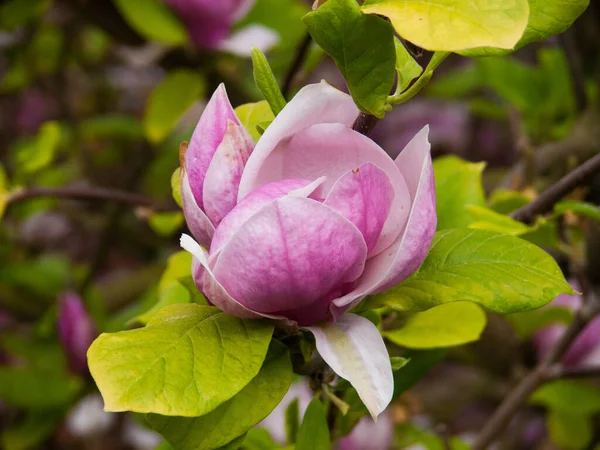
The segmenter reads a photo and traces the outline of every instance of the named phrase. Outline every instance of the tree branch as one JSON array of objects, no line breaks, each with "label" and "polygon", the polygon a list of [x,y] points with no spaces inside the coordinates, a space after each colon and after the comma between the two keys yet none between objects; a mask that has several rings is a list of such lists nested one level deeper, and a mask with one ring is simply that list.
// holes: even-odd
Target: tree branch
[{"label": "tree branch", "polygon": [[59,188],[31,188],[18,191],[8,197],[7,207],[30,199],[44,197],[53,197],[65,199],[84,201],[108,201],[122,203],[139,207],[146,207],[158,212],[176,211],[179,210],[175,204],[161,205],[157,204],[155,200],[140,194],[117,190],[97,187],[63,187]]},{"label": "tree branch", "polygon": [[551,211],[554,206],[558,201],[577,187],[583,184],[600,171],[600,153],[593,157],[563,177],[543,192],[534,200],[530,203],[512,213],[511,217],[516,220],[526,223],[530,223],[534,221],[536,216]]},{"label": "tree branch", "polygon": [[294,81],[297,74],[301,67],[310,47],[312,40],[311,36],[307,33],[303,39],[298,47],[293,61],[286,75],[282,88],[282,92],[283,96],[287,99],[291,92]]},{"label": "tree branch", "polygon": [[587,325],[600,311],[600,300],[593,290],[586,298],[582,307],[576,314],[570,325],[545,358],[540,362],[536,368],[522,379],[511,391],[482,429],[471,450],[485,450],[502,431],[516,412],[527,400],[534,391],[545,382],[556,378],[556,366],[561,360],[577,337]]},{"label": "tree branch", "polygon": [[352,129],[366,136],[370,134],[376,125],[379,119],[372,115],[360,112],[358,116],[353,125]]}]

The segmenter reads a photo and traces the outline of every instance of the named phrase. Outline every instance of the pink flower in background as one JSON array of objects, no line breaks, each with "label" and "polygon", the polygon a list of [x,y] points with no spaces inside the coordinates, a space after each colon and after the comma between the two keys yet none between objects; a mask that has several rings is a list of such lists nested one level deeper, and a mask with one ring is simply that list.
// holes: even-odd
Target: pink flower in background
[{"label": "pink flower in background", "polygon": [[[388,355],[379,332],[371,322],[359,316],[345,313],[367,295],[384,291],[404,280],[418,268],[428,252],[436,227],[434,179],[426,127],[417,134],[394,161],[374,142],[351,128],[359,112],[350,97],[323,82],[304,87],[268,127],[255,147],[235,115],[222,86],[218,88],[206,108],[182,157],[182,195],[187,223],[195,238],[209,250],[204,250],[189,236],[182,236],[182,246],[194,255],[193,275],[197,285],[212,303],[230,314],[245,318],[272,318],[295,322],[314,333],[318,351],[338,375],[351,381],[355,378],[365,385],[356,387],[360,395],[370,389],[375,397],[363,400],[374,416],[391,400],[393,383]],[[378,383],[367,382],[358,372],[357,360],[361,361]],[[357,352],[339,355],[340,338]]]},{"label": "pink flower in background", "polygon": [[277,34],[271,30],[258,25],[251,25],[232,34],[232,29],[235,23],[244,17],[253,5],[255,0],[166,0],[167,4],[179,15],[186,25],[191,39],[198,48],[213,50],[218,49],[241,55],[250,55],[250,49],[254,46],[265,50],[276,44],[279,38]]},{"label": "pink flower in background", "polygon": [[376,423],[371,417],[363,417],[348,435],[336,442],[335,450],[387,450],[391,449],[394,441],[394,424],[389,414],[385,413],[380,415]]},{"label": "pink flower in background", "polygon": [[71,292],[66,292],[61,294],[58,300],[58,329],[59,337],[71,367],[74,372],[84,374],[88,372],[87,359],[86,354],[89,347],[98,334],[90,316],[86,310],[82,301],[78,294]]},{"label": "pink flower in background", "polygon": [[[577,338],[563,358],[562,363],[566,366],[572,367],[598,364],[600,361],[600,316],[591,322]],[[533,340],[537,353],[538,359],[543,359],[567,329],[567,325],[560,323],[554,323],[543,328],[534,334]],[[553,300],[549,307],[562,307],[570,310],[575,311],[581,307],[582,299],[580,295],[573,295],[561,294]],[[571,280],[570,283],[576,291],[581,290],[575,281]]]}]

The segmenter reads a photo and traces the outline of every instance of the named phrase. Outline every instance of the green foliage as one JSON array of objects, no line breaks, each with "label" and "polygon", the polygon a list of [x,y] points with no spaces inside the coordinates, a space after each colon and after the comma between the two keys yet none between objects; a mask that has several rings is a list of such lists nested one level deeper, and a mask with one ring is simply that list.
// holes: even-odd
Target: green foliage
[{"label": "green foliage", "polygon": [[180,230],[184,223],[184,217],[182,213],[178,211],[172,212],[153,213],[149,219],[149,225],[159,236],[170,236]]},{"label": "green foliage", "polygon": [[249,430],[243,443],[241,448],[244,450],[272,450],[279,449],[282,447],[274,441],[267,430],[262,428],[254,428]]},{"label": "green foliage", "polygon": [[11,427],[4,429],[0,436],[0,444],[2,449],[7,450],[26,450],[40,448],[44,440],[48,438],[59,424],[63,417],[63,411],[46,410],[44,411],[31,411],[27,413],[23,421]]},{"label": "green foliage", "polygon": [[153,316],[145,328],[110,334],[103,334],[93,343],[88,352],[88,361],[91,373],[104,397],[106,411],[129,411],[189,417],[201,416],[210,412],[239,392],[258,372],[264,360],[273,329],[272,325],[256,320],[245,320],[226,315],[217,308],[192,304],[176,304],[168,306]]},{"label": "green foliage", "polygon": [[146,38],[151,40],[155,40],[167,44],[176,45],[180,45],[187,42],[187,32],[184,26],[171,10],[160,0],[115,0],[115,5],[123,17],[133,29]]},{"label": "green foliage", "polygon": [[29,142],[19,149],[16,156],[16,162],[19,168],[24,172],[29,174],[34,173],[48,166],[54,159],[60,143],[62,134],[60,124],[56,122],[45,122],[41,127],[35,139]]},{"label": "green foliage", "polygon": [[393,399],[397,398],[403,393],[412,387],[428,373],[435,366],[442,361],[446,354],[446,349],[436,349],[434,350],[415,350],[407,352],[403,355],[410,361],[402,369],[394,372],[394,388]]},{"label": "green foliage", "polygon": [[561,323],[567,325],[570,323],[573,317],[572,313],[569,309],[562,307],[547,307],[536,310],[522,313],[511,314],[507,316],[507,320],[511,323],[518,337],[523,340],[529,339],[535,332],[544,327],[553,323]]},{"label": "green foliage", "polygon": [[300,414],[299,401],[297,397],[287,406],[285,413],[285,427],[287,442],[291,444],[295,443],[299,432],[300,422]]},{"label": "green foliage", "polygon": [[143,138],[143,129],[138,120],[128,115],[120,114],[116,114],[99,115],[84,121],[80,124],[79,131],[83,139],[88,140],[113,139],[121,139],[125,141],[135,141]]},{"label": "green foliage", "polygon": [[45,11],[51,1],[48,0],[9,0],[2,3],[0,7],[0,27],[4,30],[13,30],[17,28],[39,19]]},{"label": "green foliage", "polygon": [[331,450],[330,435],[324,408],[318,398],[314,398],[309,405],[306,411],[298,434],[298,438],[295,446],[295,450]]},{"label": "green foliage", "polygon": [[274,117],[286,106],[286,101],[282,94],[276,79],[267,60],[265,55],[257,48],[253,48],[252,51],[253,74],[256,85],[269,105]]},{"label": "green foliage", "polygon": [[312,37],[335,61],[337,66],[347,82],[349,90],[356,104],[362,111],[382,118],[387,109],[387,98],[393,85],[396,56],[392,26],[381,18],[363,14],[354,0],[329,0],[315,11],[305,15],[304,21]]},{"label": "green foliage", "polygon": [[482,230],[452,229],[436,233],[430,252],[419,270],[401,284],[375,297],[375,304],[384,304],[398,310],[423,310],[439,304],[457,301],[470,301],[478,303],[493,311],[504,313],[519,312],[538,308],[546,304],[559,294],[573,292],[554,259],[540,248],[519,238]]},{"label": "green foliage", "polygon": [[568,200],[562,200],[555,205],[554,210],[555,215],[562,215],[569,212],[585,217],[589,218],[596,221],[600,221],[600,209],[597,205],[585,202],[580,201]]},{"label": "green foliage", "polygon": [[482,309],[476,304],[468,302],[457,302],[439,305],[424,312],[413,314],[399,329],[383,332],[384,337],[396,344],[407,348],[422,349],[440,348],[461,345],[478,340],[486,325],[486,316]]},{"label": "green foliage", "polygon": [[170,73],[157,85],[149,99],[146,109],[144,120],[144,130],[147,138],[154,143],[164,140],[174,128],[180,118],[196,100],[204,94],[205,88],[205,81],[200,75],[190,70],[181,69]]},{"label": "green foliage", "polygon": [[485,206],[485,197],[482,184],[482,173],[485,167],[485,163],[471,163],[454,156],[441,157],[434,161],[434,171],[436,186],[438,230],[468,226],[472,221],[471,217],[466,209],[467,205]]},{"label": "green foliage", "polygon": [[508,235],[519,236],[535,230],[535,226],[529,226],[513,219],[509,216],[497,212],[492,209],[480,206],[473,205],[469,205],[465,208],[472,218],[472,222],[469,224],[469,228],[494,231]]},{"label": "green foliage", "polygon": [[183,208],[183,205],[181,195],[181,169],[178,167],[173,173],[171,177],[171,186],[172,196],[175,201],[180,208]]},{"label": "green foliage", "polygon": [[548,414],[547,421],[547,425],[550,436],[555,443],[559,445],[561,449],[568,450],[580,450],[588,447],[593,437],[594,430],[592,417],[573,414],[566,411],[551,410]]},{"label": "green foliage", "polygon": [[0,367],[0,398],[12,405],[31,410],[45,410],[65,406],[73,400],[81,388],[81,380],[59,372],[55,370],[41,369],[34,367],[17,368],[9,367]]},{"label": "green foliage", "polygon": [[258,125],[267,122],[272,121],[275,117],[269,104],[266,100],[257,102],[244,104],[235,108],[235,113],[242,124],[255,141],[256,143],[261,135],[258,129]]},{"label": "green foliage", "polygon": [[267,416],[271,410],[275,408],[288,390],[292,380],[292,369],[288,350],[284,345],[274,342],[258,375],[237,394],[232,398],[204,416],[192,418],[149,415],[148,420],[152,427],[161,434],[178,450],[209,450],[218,448],[225,445],[243,435],[251,428]]},{"label": "green foliage", "polygon": [[365,0],[362,9],[367,13],[387,16],[400,36],[424,49],[436,51],[455,51],[484,46],[491,46],[508,49],[512,49],[522,36],[528,21],[529,9],[527,0],[478,0],[467,2],[460,0],[439,0],[434,3],[417,0]]},{"label": "green foliage", "polygon": [[395,68],[398,76],[396,92],[403,92],[409,85],[411,81],[421,75],[423,71],[422,67],[418,64],[406,49],[399,39],[394,38],[394,42],[396,55],[396,59]]}]

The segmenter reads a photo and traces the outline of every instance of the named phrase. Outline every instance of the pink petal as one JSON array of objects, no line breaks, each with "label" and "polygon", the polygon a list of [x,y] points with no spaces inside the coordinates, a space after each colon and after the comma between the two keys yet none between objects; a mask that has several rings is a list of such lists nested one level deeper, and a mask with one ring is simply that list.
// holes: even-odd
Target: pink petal
[{"label": "pink petal", "polygon": [[219,251],[243,224],[263,207],[273,200],[287,195],[303,197],[308,197],[315,193],[318,193],[320,185],[324,182],[325,178],[321,178],[311,183],[307,180],[291,179],[270,183],[259,188],[243,199],[222,221],[215,231],[210,249],[210,254],[213,255]]},{"label": "pink petal", "polygon": [[204,211],[215,226],[219,224],[225,215],[234,208],[237,202],[239,183],[244,167],[254,147],[254,142],[243,126],[235,125],[232,121],[228,120],[227,130],[211,161],[205,176],[203,188]]},{"label": "pink petal", "polygon": [[203,197],[203,186],[212,158],[223,139],[230,121],[237,125],[241,125],[229,101],[224,85],[220,84],[209,101],[193,133],[185,157],[185,168],[188,173],[191,188],[199,208],[204,208]]},{"label": "pink petal", "polygon": [[249,25],[239,30],[232,34],[220,43],[218,49],[240,56],[250,57],[251,50],[254,46],[263,52],[266,52],[276,45],[280,39],[279,34],[269,28],[259,25]]},{"label": "pink petal", "polygon": [[[397,166],[384,150],[373,141],[365,136],[341,124],[318,124],[305,129],[295,135],[292,139],[282,155],[282,172],[283,178],[292,178],[313,179],[318,176],[328,176],[328,181],[324,184],[324,188],[327,193],[337,179],[349,171],[356,169],[365,163],[370,162],[385,172],[393,187],[393,200],[388,218],[385,222],[378,241],[371,251],[372,256],[378,254],[394,242],[406,221],[409,211],[411,197],[405,181]],[[277,156],[278,149],[273,156]]]},{"label": "pink petal", "polygon": [[243,224],[223,248],[214,267],[215,276],[229,293],[247,308],[265,313],[270,313],[303,307],[318,300],[345,283],[356,280],[363,271],[367,250],[362,234],[356,227],[336,212],[315,200],[288,196],[271,202]]},{"label": "pink petal", "polygon": [[192,275],[198,287],[210,301],[212,303],[226,313],[239,317],[252,319],[259,318],[263,318],[264,316],[251,311],[240,304],[234,299],[229,294],[215,278],[208,264],[208,255],[190,236],[183,234],[181,237],[181,247],[193,255]]},{"label": "pink petal", "polygon": [[409,216],[406,225],[398,238],[390,247],[380,254],[368,260],[363,274],[359,280],[354,291],[347,295],[334,301],[334,305],[339,308],[334,311],[334,316],[339,314],[353,305],[366,295],[384,291],[406,279],[421,265],[429,250],[437,224],[433,170],[430,153],[430,145],[427,139],[428,127],[424,127],[410,142],[396,159],[396,163],[406,180],[411,197],[413,199]]},{"label": "pink petal", "polygon": [[279,146],[287,146],[285,141],[301,130],[317,123],[340,123],[348,126],[352,125],[359,112],[351,97],[322,81],[321,83],[308,85],[301,89],[279,114],[269,126],[257,144],[253,153],[249,159],[242,177],[238,199],[240,200],[256,188],[269,182],[292,177],[283,177],[280,156],[270,154]]},{"label": "pink petal", "polygon": [[181,195],[185,220],[190,231],[197,241],[203,246],[209,248],[215,229],[213,225],[207,216],[197,204],[191,189],[187,172],[183,166],[181,169]]},{"label": "pink petal", "polygon": [[393,393],[393,376],[389,356],[381,335],[376,326],[367,319],[353,314],[344,314],[336,321],[317,326],[305,327],[315,335],[317,349],[320,355],[336,374],[350,382],[354,387],[374,419],[383,412],[391,400]]},{"label": "pink petal", "polygon": [[394,189],[386,173],[371,163],[365,163],[356,169],[348,172],[341,177],[332,188],[327,197],[324,204],[335,210],[355,225],[363,233],[369,252],[375,247],[389,213],[394,196]]}]

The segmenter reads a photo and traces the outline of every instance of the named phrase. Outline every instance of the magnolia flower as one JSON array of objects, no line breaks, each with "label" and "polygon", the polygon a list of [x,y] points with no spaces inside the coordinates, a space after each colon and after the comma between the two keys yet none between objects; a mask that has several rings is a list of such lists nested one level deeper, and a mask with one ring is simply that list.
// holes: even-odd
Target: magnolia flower
[{"label": "magnolia flower", "polygon": [[[573,343],[563,358],[562,363],[566,366],[574,367],[597,364],[600,360],[600,316],[591,322],[577,338]],[[533,337],[533,341],[536,348],[538,359],[543,359],[550,351],[565,332],[567,328],[566,324],[555,323],[547,326],[536,332]],[[561,294],[555,298],[549,306],[566,308],[572,311],[576,311],[581,307],[582,299],[580,295],[573,295]],[[576,282],[572,281],[570,283],[576,291],[580,289]]]},{"label": "magnolia flower", "polygon": [[166,0],[167,4],[179,15],[186,25],[191,39],[198,48],[213,50],[218,49],[245,56],[250,55],[250,51],[253,46],[257,47],[264,51],[276,44],[280,37],[273,31],[260,25],[251,25],[231,34],[233,25],[246,15],[256,0]]},{"label": "magnolia flower", "polygon": [[380,333],[370,321],[357,315],[344,313],[368,295],[381,292],[403,281],[419,267],[428,252],[436,227],[434,180],[426,128],[420,131],[394,161],[375,142],[351,128],[359,112],[351,97],[323,82],[304,87],[267,128],[255,147],[233,111],[223,86],[218,88],[206,108],[181,159],[181,186],[184,211],[189,228],[206,251],[189,236],[182,236],[182,246],[194,255],[193,275],[197,285],[212,303],[228,313],[243,318],[270,318],[295,322],[314,334],[318,351],[337,374],[353,383],[372,415],[378,415],[392,399],[393,381],[389,358]]},{"label": "magnolia flower", "polygon": [[96,330],[91,318],[87,312],[81,299],[78,295],[72,292],[66,292],[59,297],[58,304],[58,329],[59,337],[67,357],[72,370],[77,373],[83,374],[88,372],[87,359],[86,354],[89,347],[97,335]]}]

